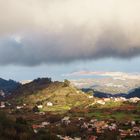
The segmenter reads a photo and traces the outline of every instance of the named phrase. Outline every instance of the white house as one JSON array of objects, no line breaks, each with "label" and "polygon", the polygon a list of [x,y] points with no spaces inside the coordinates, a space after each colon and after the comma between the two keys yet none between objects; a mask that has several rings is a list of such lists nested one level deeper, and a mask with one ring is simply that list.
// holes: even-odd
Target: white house
[{"label": "white house", "polygon": [[97,100],[96,103],[103,105],[105,105],[105,102],[102,100]]},{"label": "white house", "polygon": [[92,96],[88,96],[89,99],[92,99],[94,97]]},{"label": "white house", "polygon": [[5,94],[3,90],[0,90],[0,96],[5,97]]},{"label": "white house", "polygon": [[40,109],[44,108],[43,107],[43,105],[38,105],[37,107]]},{"label": "white house", "polygon": [[46,126],[50,124],[49,122],[42,122],[42,124],[40,125]]},{"label": "white house", "polygon": [[47,105],[48,106],[53,106],[53,103],[52,102],[48,102]]},{"label": "white house", "polygon": [[22,109],[24,107],[22,106],[16,106],[16,109]]},{"label": "white house", "polygon": [[64,117],[61,121],[61,122],[66,124],[67,125],[71,123],[70,118],[71,117]]},{"label": "white house", "polygon": [[107,102],[111,100],[110,98],[103,98],[104,101]]},{"label": "white house", "polygon": [[69,117],[65,117],[60,121],[64,122],[62,121],[67,121],[71,118]]},{"label": "white house", "polygon": [[5,102],[0,102],[0,108],[5,108]]}]

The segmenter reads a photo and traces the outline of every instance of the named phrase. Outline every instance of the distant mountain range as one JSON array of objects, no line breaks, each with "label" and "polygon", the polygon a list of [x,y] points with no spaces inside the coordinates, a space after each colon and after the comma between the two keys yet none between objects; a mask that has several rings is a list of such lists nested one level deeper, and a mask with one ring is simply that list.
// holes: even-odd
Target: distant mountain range
[{"label": "distant mountain range", "polygon": [[94,90],[102,93],[117,94],[126,93],[126,95],[130,91],[134,89],[139,87],[140,85],[140,78],[130,79],[126,77],[127,78],[124,78],[120,79],[122,78],[106,77],[101,77],[103,78],[99,78],[83,79],[71,80],[72,84],[76,86],[76,87],[80,89],[85,88],[93,89]]},{"label": "distant mountain range", "polygon": [[136,97],[140,98],[140,88],[137,88],[133,90],[125,97],[129,98]]},{"label": "distant mountain range", "polygon": [[121,97],[130,98],[136,97],[140,98],[140,87],[132,90],[128,93],[127,94],[125,93],[112,94],[98,91],[88,88],[83,88],[82,91],[88,93],[93,94],[94,97],[103,98],[117,97]]}]

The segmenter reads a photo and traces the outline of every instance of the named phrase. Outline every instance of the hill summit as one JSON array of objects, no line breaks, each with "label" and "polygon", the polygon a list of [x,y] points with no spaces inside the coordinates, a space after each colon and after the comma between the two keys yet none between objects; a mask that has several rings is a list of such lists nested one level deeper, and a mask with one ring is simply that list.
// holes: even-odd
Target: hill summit
[{"label": "hill summit", "polygon": [[79,90],[73,86],[72,86],[68,80],[64,80],[64,82],[54,81],[51,80],[51,78],[38,78],[29,83],[22,85],[16,90],[12,97],[13,104],[14,103],[15,103],[19,105],[23,104],[27,104],[29,108],[30,107],[38,106],[40,105],[41,110],[46,111],[57,111],[62,109],[63,110],[68,110],[72,108],[73,107],[78,106],[85,103],[88,99],[88,95],[84,94],[81,90]]}]

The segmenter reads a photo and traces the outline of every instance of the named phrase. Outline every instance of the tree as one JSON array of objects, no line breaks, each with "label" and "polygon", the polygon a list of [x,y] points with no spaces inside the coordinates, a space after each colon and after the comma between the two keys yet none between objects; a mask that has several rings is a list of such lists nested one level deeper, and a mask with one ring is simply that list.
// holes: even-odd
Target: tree
[{"label": "tree", "polygon": [[39,108],[36,106],[34,106],[32,110],[34,111],[32,112],[39,112]]},{"label": "tree", "polygon": [[70,86],[70,81],[66,79],[64,81],[64,87],[66,87]]}]

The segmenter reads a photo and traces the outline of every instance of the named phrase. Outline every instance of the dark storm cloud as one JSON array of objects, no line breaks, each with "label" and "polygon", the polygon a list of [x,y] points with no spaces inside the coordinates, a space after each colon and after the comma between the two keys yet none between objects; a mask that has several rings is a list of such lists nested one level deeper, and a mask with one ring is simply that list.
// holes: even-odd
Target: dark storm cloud
[{"label": "dark storm cloud", "polygon": [[123,58],[128,59],[140,55],[140,15],[139,17],[140,2],[137,0],[133,1],[129,0],[108,0],[106,1],[96,0],[45,0],[47,1],[41,0],[24,0],[26,1],[18,0],[0,0],[0,64],[3,65],[11,64],[20,65],[26,65],[30,66],[37,65],[44,63],[65,63],[72,62],[77,60],[100,59],[107,57]]}]

